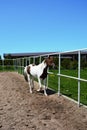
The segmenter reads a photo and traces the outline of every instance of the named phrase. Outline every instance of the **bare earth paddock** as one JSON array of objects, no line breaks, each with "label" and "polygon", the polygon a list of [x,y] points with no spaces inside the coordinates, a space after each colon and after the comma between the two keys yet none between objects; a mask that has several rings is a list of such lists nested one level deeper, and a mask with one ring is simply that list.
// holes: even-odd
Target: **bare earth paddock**
[{"label": "bare earth paddock", "polygon": [[[33,94],[30,94],[29,92],[28,83],[25,81],[23,76],[15,72],[1,72],[0,75],[0,130],[87,130],[87,108],[82,107],[78,108],[77,104],[76,104],[73,102],[68,100],[61,96],[59,97],[58,98],[57,94],[50,94],[50,95],[46,97],[43,93],[37,92],[35,88]],[[36,82],[35,85],[37,86]]]}]

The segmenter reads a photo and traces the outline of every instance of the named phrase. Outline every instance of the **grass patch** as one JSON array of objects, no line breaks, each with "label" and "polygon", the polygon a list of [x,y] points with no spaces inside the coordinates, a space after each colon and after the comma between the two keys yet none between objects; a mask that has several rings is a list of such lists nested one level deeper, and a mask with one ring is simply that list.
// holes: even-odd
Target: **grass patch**
[{"label": "grass patch", "polygon": [[[60,87],[60,91],[62,94],[74,99],[75,100],[77,101],[78,99],[78,82],[77,80],[63,77],[61,77],[60,80],[61,85]],[[48,82],[49,86],[50,87],[56,91],[57,93],[58,91],[58,76],[56,75],[58,71],[56,70],[54,71],[55,75],[53,75],[49,74]],[[80,84],[81,88],[81,92],[80,96],[81,95],[80,99],[81,103],[85,104],[86,106],[87,104],[87,82],[82,82],[81,80],[81,86]],[[77,72],[78,74],[77,70],[62,70],[62,72],[60,73],[67,75],[77,77]],[[87,79],[87,75],[86,70],[81,70],[81,78]],[[53,71],[54,70],[50,71],[53,72]]]},{"label": "grass patch", "polygon": [[14,66],[0,66],[0,72],[5,71],[15,71]]}]

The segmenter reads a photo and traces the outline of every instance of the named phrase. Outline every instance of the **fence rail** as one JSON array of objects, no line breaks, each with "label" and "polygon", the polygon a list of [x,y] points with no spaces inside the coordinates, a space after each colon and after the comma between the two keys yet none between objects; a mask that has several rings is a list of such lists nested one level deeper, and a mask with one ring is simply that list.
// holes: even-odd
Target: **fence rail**
[{"label": "fence rail", "polygon": [[[62,89],[64,85],[64,84],[61,86],[62,83],[61,80],[62,77],[66,78],[66,83],[67,81],[67,79],[72,79],[77,81],[78,82],[77,87],[78,87],[77,94],[77,98],[78,106],[80,106],[81,100],[80,102],[81,96],[81,89],[83,89],[83,94],[84,92],[85,91],[87,91],[87,85],[86,83],[84,88],[81,86],[81,82],[87,82],[86,74],[87,68],[87,49],[82,49],[80,50],[70,51],[64,52],[52,53],[48,55],[43,55],[31,57],[27,57],[14,59],[5,59],[1,62],[0,63],[0,67],[4,68],[3,69],[3,72],[6,68],[4,67],[9,67],[11,66],[14,71],[18,71],[18,72],[23,74],[23,72],[24,66],[25,66],[32,63],[38,64],[41,63],[44,58],[45,57],[53,55],[52,56],[54,57],[55,65],[54,69],[51,68],[51,70],[49,67],[48,72],[47,84],[50,88],[49,82],[50,78],[52,78],[51,74],[52,76],[53,74],[54,78],[53,80],[56,82],[54,82],[56,85],[58,94],[59,96],[62,92]],[[73,72],[72,76],[71,74],[66,74],[61,71],[66,70],[71,71]],[[87,100],[86,102],[87,96],[86,92],[85,94],[86,95],[82,94],[84,95],[85,99],[85,103],[87,106]],[[85,76],[85,78],[83,78],[81,76],[81,71],[85,70],[85,73],[83,73],[83,77]],[[76,72],[75,77],[74,74],[73,76],[74,72]],[[85,65],[84,70],[82,67]],[[74,83],[72,83],[72,86],[74,86]],[[56,73],[54,72],[55,70],[56,72]],[[67,67],[72,67],[70,68]],[[68,94],[68,89],[67,92]],[[67,65],[66,63],[67,61]],[[73,66],[74,64],[74,68]],[[72,69],[73,68],[75,69]],[[56,76],[58,77],[55,77]],[[57,80],[54,80],[55,79]]]}]

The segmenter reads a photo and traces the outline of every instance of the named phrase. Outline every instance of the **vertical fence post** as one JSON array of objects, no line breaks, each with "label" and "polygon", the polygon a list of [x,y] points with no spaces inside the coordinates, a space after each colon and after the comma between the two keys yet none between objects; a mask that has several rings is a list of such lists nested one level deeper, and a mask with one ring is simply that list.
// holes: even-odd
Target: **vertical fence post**
[{"label": "vertical fence post", "polygon": [[78,106],[80,106],[80,51],[78,51]]},{"label": "vertical fence post", "polygon": [[4,60],[5,62],[4,58],[2,62],[3,68],[3,72],[4,70]]},{"label": "vertical fence post", "polygon": [[[46,80],[47,86],[48,89],[49,85],[48,87],[49,81],[49,73],[47,76],[47,82]],[[49,71],[49,67],[47,70],[47,74]],[[49,55],[48,56],[49,58]]]},{"label": "vertical fence post", "polygon": [[13,71],[14,69],[14,58],[13,60]]},{"label": "vertical fence post", "polygon": [[26,62],[24,66],[27,66],[27,58],[27,56],[25,60],[26,60],[25,62]]},{"label": "vertical fence post", "polygon": [[15,69],[17,72],[17,59],[15,59]]},{"label": "vertical fence post", "polygon": [[21,75],[22,73],[22,68],[23,62],[23,58],[21,58]]},{"label": "vertical fence post", "polygon": [[30,56],[29,58],[29,65],[30,63]]},{"label": "vertical fence post", "polygon": [[35,65],[35,57],[33,57],[33,62]]},{"label": "vertical fence post", "polygon": [[20,57],[20,73],[22,73],[22,61]]},{"label": "vertical fence post", "polygon": [[60,72],[61,60],[60,61],[61,57],[60,52],[59,54],[59,65],[58,72],[59,70],[58,75],[58,96],[60,96]]},{"label": "vertical fence post", "polygon": [[16,59],[14,59],[14,69],[16,72],[16,64],[15,66],[16,62]]},{"label": "vertical fence post", "polygon": [[18,73],[18,67],[17,62],[18,64],[18,57],[16,60],[16,70]]},{"label": "vertical fence post", "polygon": [[39,63],[41,63],[41,57],[40,55]]},{"label": "vertical fence post", "polygon": [[13,69],[14,71],[14,58],[13,60],[13,64],[12,62]]},{"label": "vertical fence post", "polygon": [[22,69],[22,75],[24,71],[24,70],[25,58],[24,56],[23,60]]},{"label": "vertical fence post", "polygon": [[21,69],[20,59],[19,57],[19,74]]}]

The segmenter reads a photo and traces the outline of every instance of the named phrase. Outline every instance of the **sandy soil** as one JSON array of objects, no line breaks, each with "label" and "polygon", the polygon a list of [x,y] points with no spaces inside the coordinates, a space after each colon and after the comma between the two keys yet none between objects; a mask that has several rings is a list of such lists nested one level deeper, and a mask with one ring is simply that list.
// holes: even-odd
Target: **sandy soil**
[{"label": "sandy soil", "polygon": [[[1,72],[0,75],[0,130],[87,130],[87,109],[83,107],[78,108],[77,104],[73,103],[73,102],[68,100],[61,96],[59,97],[58,98],[57,94],[49,93],[49,96],[44,96],[44,94],[36,91],[36,89],[35,88],[33,94],[30,94],[27,82],[25,81],[23,76],[17,73],[11,72]],[[37,86],[36,82],[35,85]]]}]

